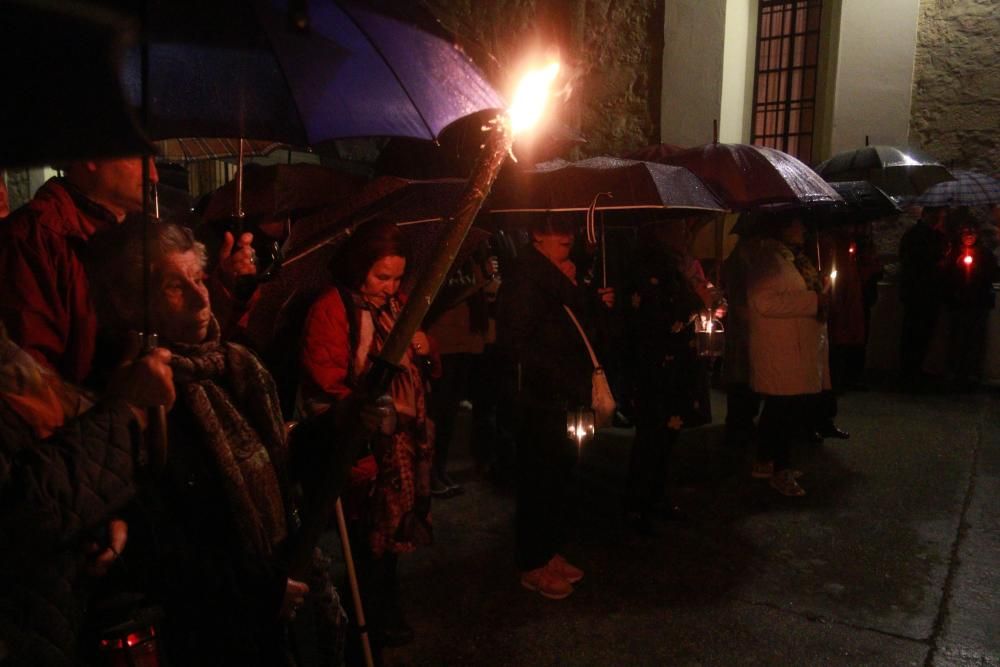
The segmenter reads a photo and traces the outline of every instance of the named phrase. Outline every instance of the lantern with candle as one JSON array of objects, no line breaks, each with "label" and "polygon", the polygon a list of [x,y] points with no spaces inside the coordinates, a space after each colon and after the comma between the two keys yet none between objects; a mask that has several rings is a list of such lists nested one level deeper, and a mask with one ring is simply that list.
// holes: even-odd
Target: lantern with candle
[{"label": "lantern with candle", "polygon": [[725,328],[720,319],[716,318],[713,310],[705,310],[696,315],[694,322],[695,342],[698,356],[712,358],[723,356],[725,346]]}]

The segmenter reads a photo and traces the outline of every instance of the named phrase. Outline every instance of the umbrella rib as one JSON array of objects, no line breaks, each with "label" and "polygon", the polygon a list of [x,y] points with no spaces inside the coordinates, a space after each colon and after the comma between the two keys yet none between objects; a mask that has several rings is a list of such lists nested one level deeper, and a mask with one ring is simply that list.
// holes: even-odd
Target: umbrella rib
[{"label": "umbrella rib", "polygon": [[437,140],[437,136],[424,116],[409,91],[407,87],[400,78],[395,69],[391,64],[370,34],[343,4],[338,1],[336,4],[364,36],[395,79],[411,104],[414,110],[427,131],[432,140]]}]

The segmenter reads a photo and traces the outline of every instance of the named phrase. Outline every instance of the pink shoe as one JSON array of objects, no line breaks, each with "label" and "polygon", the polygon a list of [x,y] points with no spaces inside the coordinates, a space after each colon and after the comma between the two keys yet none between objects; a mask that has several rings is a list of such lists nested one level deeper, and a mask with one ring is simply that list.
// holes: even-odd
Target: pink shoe
[{"label": "pink shoe", "polygon": [[571,584],[576,584],[584,578],[584,572],[580,569],[571,564],[560,554],[556,554],[550,560],[546,567],[553,571]]},{"label": "pink shoe", "polygon": [[546,565],[542,567],[523,573],[521,577],[521,585],[528,590],[535,591],[544,597],[554,600],[564,599],[573,593],[573,588],[571,584]]}]

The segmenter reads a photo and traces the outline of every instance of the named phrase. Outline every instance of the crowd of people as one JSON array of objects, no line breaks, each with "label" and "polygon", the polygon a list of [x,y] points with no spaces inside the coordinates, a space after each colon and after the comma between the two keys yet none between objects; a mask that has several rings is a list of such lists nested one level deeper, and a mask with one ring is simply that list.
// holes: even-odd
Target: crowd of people
[{"label": "crowd of people", "polygon": [[[550,599],[564,599],[585,577],[584,569],[566,559],[570,489],[583,431],[569,431],[568,418],[597,407],[605,376],[618,400],[615,421],[636,428],[621,502],[624,521],[641,536],[655,536],[657,521],[684,518],[669,490],[671,449],[682,429],[709,423],[714,354],[700,348],[695,323],[725,319],[727,338],[720,378],[727,391],[726,438],[755,457],[748,473],[789,498],[806,494],[795,465],[797,443],[850,436],[835,424],[838,392],[861,387],[876,284],[882,272],[866,224],[819,226],[807,211],[744,215],[737,244],[712,284],[689,248],[700,219],[652,220],[637,226],[625,273],[595,281],[593,251],[576,236],[576,219],[549,214],[515,235],[499,233],[455,270],[391,376],[386,397],[371,395],[372,378],[386,371],[376,359],[407,302],[402,286],[415,267],[405,234],[390,220],[367,221],[338,249],[325,284],[289,341],[296,369],[268,368],[240,335],[256,296],[239,285],[260,270],[251,234],[225,232],[212,257],[190,228],[169,222],[152,225],[133,219],[144,207],[142,159],[74,161],[0,224],[0,498],[4,548],[0,570],[0,664],[100,663],[101,653],[154,642],[169,664],[289,664],[297,638],[311,637],[327,665],[358,658],[362,629],[379,649],[413,641],[401,604],[399,558],[433,541],[432,500],[458,497],[463,489],[448,473],[449,448],[461,409],[472,410],[473,455],[482,473],[515,487],[514,541],[519,584]],[[977,381],[997,265],[967,213],[930,209],[901,242],[901,296],[905,312],[900,364],[906,378],[918,378],[939,310],[951,309],[954,381]],[[338,458],[346,458],[340,495],[368,626],[341,604],[327,554],[317,547],[305,569],[290,561],[288,549],[308,512],[321,512],[332,527],[335,510],[312,502],[318,474]],[[297,378],[288,397],[273,376]],[[144,169],[155,184],[156,165]]]}]

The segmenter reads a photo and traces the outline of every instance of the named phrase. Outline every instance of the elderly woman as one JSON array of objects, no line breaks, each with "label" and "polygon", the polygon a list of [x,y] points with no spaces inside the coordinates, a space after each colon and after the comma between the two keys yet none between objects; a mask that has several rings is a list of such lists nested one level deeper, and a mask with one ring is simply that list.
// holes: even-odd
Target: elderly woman
[{"label": "elderly woman", "polygon": [[[347,499],[347,510],[354,520],[354,529],[367,549],[362,551],[362,573],[372,637],[378,645],[390,646],[408,643],[413,635],[403,617],[398,597],[397,557],[431,541],[430,504],[430,475],[433,456],[433,426],[427,415],[424,370],[430,349],[426,334],[417,332],[392,381],[390,392],[396,415],[395,427],[374,435],[370,443],[370,455],[360,460],[352,476],[356,487],[371,492],[353,493]],[[310,311],[305,325],[302,358],[304,374],[300,393],[305,411],[314,414],[330,408],[339,411],[350,405],[371,367],[370,356],[379,352],[404,305],[399,290],[407,268],[407,251],[401,231],[391,222],[375,221],[362,226],[342,249],[333,267],[336,285],[319,298]]]},{"label": "elderly woman", "polygon": [[826,313],[829,303],[830,279],[819,275],[815,266],[803,251],[805,227],[800,217],[789,213],[763,222],[773,231],[773,238],[762,240],[748,276],[751,384],[754,391],[763,396],[764,405],[759,422],[759,446],[752,476],[769,479],[773,489],[785,496],[803,496],[805,492],[797,481],[799,473],[790,468],[790,443],[803,429],[804,415],[809,415],[820,392],[830,388],[826,326]]},{"label": "elderly woman", "polygon": [[[249,349],[220,341],[218,324],[212,314],[205,278],[205,253],[188,229],[168,224],[151,226],[151,327],[160,333],[161,344],[169,349],[178,399],[167,420],[170,445],[164,470],[143,491],[132,526],[129,559],[137,585],[166,610],[161,636],[172,664],[286,665],[283,622],[293,617],[308,590],[307,584],[289,579],[281,561],[282,547],[290,529],[287,437],[272,379]],[[119,336],[142,327],[142,226],[125,225],[92,248],[90,270],[100,298],[99,317],[106,336]]]}]

